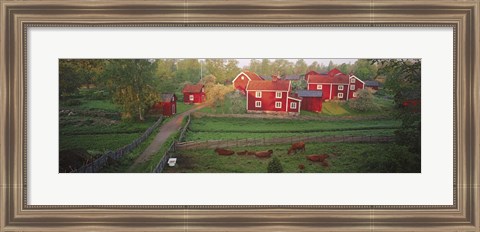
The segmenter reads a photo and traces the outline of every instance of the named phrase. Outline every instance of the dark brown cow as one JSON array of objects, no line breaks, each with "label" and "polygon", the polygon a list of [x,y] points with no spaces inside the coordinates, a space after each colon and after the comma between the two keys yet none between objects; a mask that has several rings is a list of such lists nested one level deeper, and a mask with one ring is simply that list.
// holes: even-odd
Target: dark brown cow
[{"label": "dark brown cow", "polygon": [[310,155],[306,156],[307,159],[314,162],[322,162],[330,156],[327,154],[323,154],[321,155]]},{"label": "dark brown cow", "polygon": [[248,151],[246,150],[241,152],[236,152],[237,155],[246,155]]},{"label": "dark brown cow", "polygon": [[222,155],[227,156],[235,154],[235,152],[234,151],[220,148],[216,148],[214,151],[219,155]]},{"label": "dark brown cow", "polygon": [[267,158],[271,157],[271,156],[273,152],[273,150],[269,150],[267,151],[263,151],[255,152],[255,156],[259,158]]},{"label": "dark brown cow", "polygon": [[288,154],[295,153],[295,155],[297,151],[300,150],[304,152],[305,152],[305,143],[303,142],[299,142],[292,144],[288,151]]}]

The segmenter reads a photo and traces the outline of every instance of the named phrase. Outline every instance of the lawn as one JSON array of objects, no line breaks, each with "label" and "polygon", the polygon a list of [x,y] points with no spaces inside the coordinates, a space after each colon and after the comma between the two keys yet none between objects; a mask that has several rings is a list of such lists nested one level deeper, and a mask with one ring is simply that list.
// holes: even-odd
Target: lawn
[{"label": "lawn", "polygon": [[[255,147],[244,147],[234,148],[235,151],[263,151],[273,149],[273,157],[278,157],[285,173],[362,173],[385,172],[420,172],[420,158],[408,152],[406,148],[390,143],[307,143],[305,153],[300,152],[292,155],[286,154],[290,144]],[[267,172],[267,165],[272,158],[261,159],[254,156],[246,155],[240,155],[222,156],[218,155],[211,149],[204,149],[202,150],[184,150],[176,153],[177,163],[176,167],[167,167],[164,172],[171,173],[263,173]],[[313,162],[306,159],[306,155],[312,154],[328,154],[330,158],[327,158],[328,167],[323,166],[322,163]],[[303,170],[298,167],[302,165],[305,166]]]},{"label": "lawn", "polygon": [[316,113],[303,110],[300,115],[305,116],[321,117],[324,116],[363,116],[376,115],[387,116],[391,114],[394,105],[392,100],[378,97],[374,97],[374,103],[380,108],[374,111],[360,112],[354,110],[349,107],[348,102],[328,101],[324,102],[322,106],[322,113]]}]

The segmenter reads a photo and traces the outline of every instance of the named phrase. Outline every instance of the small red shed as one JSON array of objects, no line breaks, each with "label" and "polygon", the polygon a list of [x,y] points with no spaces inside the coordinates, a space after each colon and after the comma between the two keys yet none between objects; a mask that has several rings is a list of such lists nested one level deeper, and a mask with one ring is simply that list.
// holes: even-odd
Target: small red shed
[{"label": "small red shed", "polygon": [[155,103],[153,107],[152,107],[154,111],[159,112],[160,112],[165,116],[167,117],[176,114],[176,102],[177,98],[175,94],[171,93],[162,93],[160,97],[160,102]]},{"label": "small red shed", "polygon": [[296,92],[296,96],[300,98],[302,100],[301,109],[304,110],[315,112],[321,112],[322,110],[323,101],[324,101],[322,97],[323,92],[321,91],[307,90],[299,90]]},{"label": "small red shed", "polygon": [[193,104],[203,103],[205,100],[205,89],[203,84],[196,84],[194,85],[190,84],[186,84],[183,89],[182,92],[184,96],[184,103]]},{"label": "small red shed", "polygon": [[256,73],[248,71],[243,71],[237,75],[232,81],[234,88],[241,92],[243,94],[247,93],[246,92],[245,90],[247,85],[248,85],[249,81],[254,80],[263,80],[263,78],[256,74]]}]

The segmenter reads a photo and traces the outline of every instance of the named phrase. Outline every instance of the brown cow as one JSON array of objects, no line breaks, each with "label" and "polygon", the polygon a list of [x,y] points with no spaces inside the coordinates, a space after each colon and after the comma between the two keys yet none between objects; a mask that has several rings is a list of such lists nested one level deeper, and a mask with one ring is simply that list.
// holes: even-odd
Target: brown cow
[{"label": "brown cow", "polygon": [[298,142],[293,144],[292,143],[291,148],[288,149],[288,154],[291,154],[293,151],[295,155],[297,151],[300,150],[304,152],[305,152],[305,143],[303,142]]},{"label": "brown cow", "polygon": [[235,154],[235,152],[234,151],[220,148],[216,148],[214,151],[219,155],[222,155],[227,156]]},{"label": "brown cow", "polygon": [[241,152],[236,152],[237,155],[246,155],[248,151],[246,150]]},{"label": "brown cow", "polygon": [[248,151],[247,154],[248,155],[255,155],[256,152],[252,151]]},{"label": "brown cow", "polygon": [[255,152],[255,156],[259,158],[267,158],[271,157],[271,156],[273,152],[273,150],[269,150],[267,151],[263,151]]},{"label": "brown cow", "polygon": [[322,162],[330,156],[328,154],[324,154],[322,155],[310,155],[306,156],[307,159],[314,162]]}]

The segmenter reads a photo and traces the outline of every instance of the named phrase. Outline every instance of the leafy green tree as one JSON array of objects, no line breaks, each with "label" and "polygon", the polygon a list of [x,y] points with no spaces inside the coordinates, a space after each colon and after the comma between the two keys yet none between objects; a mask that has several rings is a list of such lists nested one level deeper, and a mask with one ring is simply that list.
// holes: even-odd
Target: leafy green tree
[{"label": "leafy green tree", "polygon": [[182,60],[177,60],[176,64],[175,79],[175,83],[181,83],[187,81],[193,83],[197,83],[200,81],[201,77],[201,65],[198,59],[180,59]]},{"label": "leafy green tree", "polygon": [[305,74],[307,71],[307,67],[308,69],[307,63],[302,59],[300,59],[296,61],[294,68],[294,73],[297,74]]},{"label": "leafy green tree", "polygon": [[245,100],[245,96],[244,96],[237,91],[235,91],[226,95],[226,97],[228,100],[230,104],[230,112],[228,113],[236,114],[245,113],[246,111],[246,109],[245,104],[246,104]]},{"label": "leafy green tree", "polygon": [[232,86],[226,86],[222,84],[210,84],[205,86],[206,104],[214,111],[215,111],[220,107],[224,105],[226,97],[225,98],[226,95],[234,90]]},{"label": "leafy green tree", "polygon": [[334,62],[330,60],[328,66],[327,67],[327,71],[329,71],[336,67],[334,63],[332,63]]},{"label": "leafy green tree", "polygon": [[320,66],[318,62],[316,61],[312,62],[308,67],[308,71],[314,71],[319,72],[320,70]]},{"label": "leafy green tree", "polygon": [[238,66],[238,61],[234,59],[228,59],[225,66],[225,79],[222,81],[224,81],[222,84],[226,81],[232,81],[241,71],[241,70]]},{"label": "leafy green tree", "polygon": [[262,65],[260,61],[256,59],[252,59],[251,58],[250,63],[247,68],[248,70],[256,73],[260,75],[263,75]]},{"label": "leafy green tree", "polygon": [[116,59],[114,60],[108,60],[103,75],[103,80],[105,85],[113,95],[113,102],[119,105],[122,110],[122,118],[127,119],[132,119],[136,115],[138,120],[143,121],[145,112],[157,101],[159,100],[159,94],[156,89],[157,79],[155,76],[156,66],[153,60],[139,59]]},{"label": "leafy green tree", "polygon": [[303,90],[307,89],[307,83],[305,79],[301,79],[297,81],[291,81],[292,90],[295,91],[299,90]]},{"label": "leafy green tree", "polygon": [[260,75],[271,76],[273,74],[271,68],[271,63],[269,59],[262,59],[261,64],[261,68],[260,70],[262,71],[256,72]]},{"label": "leafy green tree", "polygon": [[280,161],[277,157],[273,157],[271,161],[268,163],[267,170],[268,173],[283,173],[283,167]]},{"label": "leafy green tree", "polygon": [[394,100],[397,111],[395,116],[402,121],[401,128],[395,132],[397,144],[408,146],[410,151],[416,154],[420,154],[421,150],[421,108],[420,104],[421,98],[421,60],[417,59],[386,59],[384,60],[372,60],[372,63],[379,65],[378,74],[386,77],[384,88],[392,94],[394,95]]},{"label": "leafy green tree", "polygon": [[176,62],[175,59],[158,59],[155,61],[157,68],[156,66],[156,70],[155,74],[158,78],[161,84],[159,87],[160,92],[171,92],[176,89],[177,84],[178,85],[177,81],[175,77],[176,66]]},{"label": "leafy green tree", "polygon": [[82,79],[84,78],[83,73],[78,68],[74,61],[72,60],[61,59],[59,62],[59,89],[60,97],[64,97],[78,93],[78,91],[83,81]]},{"label": "leafy green tree", "polygon": [[363,112],[370,111],[378,110],[379,108],[377,104],[375,103],[373,94],[372,93],[365,89],[364,89],[357,91],[357,98],[348,100],[349,107],[357,111]]},{"label": "leafy green tree", "polygon": [[353,71],[355,75],[356,76],[362,80],[373,80],[377,75],[378,69],[376,63],[371,63],[370,60],[364,59],[359,59],[354,63],[354,67]]}]

